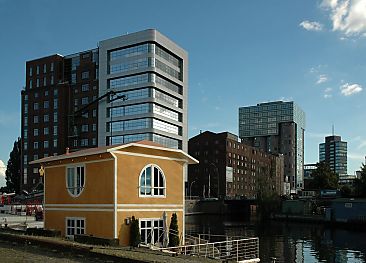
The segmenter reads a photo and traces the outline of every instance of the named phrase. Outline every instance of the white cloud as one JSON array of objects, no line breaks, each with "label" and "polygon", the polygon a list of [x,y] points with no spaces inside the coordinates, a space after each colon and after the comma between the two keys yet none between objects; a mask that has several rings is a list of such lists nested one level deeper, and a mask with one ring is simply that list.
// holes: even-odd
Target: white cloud
[{"label": "white cloud", "polygon": [[332,94],[324,94],[324,97],[325,99],[332,98]]},{"label": "white cloud", "polygon": [[365,155],[354,153],[349,152],[347,155],[349,159],[357,160],[362,161],[366,160],[365,159]]},{"label": "white cloud", "polygon": [[320,74],[316,83],[316,84],[320,84],[328,81],[328,77],[324,74],[321,75]]},{"label": "white cloud", "polygon": [[314,21],[315,22],[311,22],[311,21],[306,20],[304,21],[303,21],[298,25],[304,28],[305,30],[312,31],[321,31],[323,29],[323,25],[319,23]]},{"label": "white cloud", "polygon": [[328,87],[328,89],[327,87],[324,91],[324,98],[327,99],[332,97],[333,95],[331,93],[333,89]]},{"label": "white cloud", "polygon": [[340,31],[348,36],[355,35],[360,35],[365,36],[366,32],[366,0],[323,0],[321,6],[330,12],[330,17],[332,21],[333,27],[333,31]]},{"label": "white cloud", "polygon": [[3,161],[1,159],[0,162],[0,187],[1,187],[6,185],[6,181],[5,176],[6,167]]},{"label": "white cloud", "polygon": [[340,87],[341,92],[344,96],[348,96],[359,93],[360,92],[363,90],[362,86],[358,84],[352,84],[346,83]]}]

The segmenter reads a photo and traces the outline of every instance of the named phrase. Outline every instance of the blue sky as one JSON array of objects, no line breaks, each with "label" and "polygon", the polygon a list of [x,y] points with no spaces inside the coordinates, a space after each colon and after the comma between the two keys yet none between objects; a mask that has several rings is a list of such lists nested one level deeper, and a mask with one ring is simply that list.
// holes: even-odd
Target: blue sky
[{"label": "blue sky", "polygon": [[188,1],[163,0],[151,1],[95,1],[91,0],[71,1],[36,0],[32,1],[0,0],[0,74],[1,78],[0,127],[0,160],[7,161],[14,141],[20,134],[20,92],[25,82],[25,61],[56,53],[65,55],[95,47],[100,40],[149,28],[155,28],[189,51],[189,137],[194,136],[201,130],[238,132],[238,108],[262,102],[282,99],[295,101],[306,113],[305,162],[316,162],[318,158],[318,144],[324,140],[324,136],[331,134],[332,124],[336,125],[334,132],[348,142],[348,173],[353,174],[363,162],[366,151],[365,97],[366,75],[366,0],[330,0],[320,1],[297,0],[267,1],[263,0],[233,1],[196,0]]}]

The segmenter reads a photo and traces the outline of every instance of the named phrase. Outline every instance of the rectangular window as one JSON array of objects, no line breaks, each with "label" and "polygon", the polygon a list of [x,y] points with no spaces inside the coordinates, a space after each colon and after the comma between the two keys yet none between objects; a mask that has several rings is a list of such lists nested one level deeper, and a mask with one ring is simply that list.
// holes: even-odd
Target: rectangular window
[{"label": "rectangular window", "polygon": [[58,107],[58,99],[54,99],[54,109],[57,109]]},{"label": "rectangular window", "polygon": [[51,79],[51,83],[49,84],[54,85],[54,76],[52,74]]},{"label": "rectangular window", "polygon": [[58,121],[58,116],[56,111],[53,116],[53,120],[56,124]]},{"label": "rectangular window", "polygon": [[39,117],[37,115],[33,117],[34,120],[33,121],[34,123],[38,123],[39,121]]},{"label": "rectangular window", "polygon": [[48,109],[49,107],[49,101],[44,101],[44,109]]},{"label": "rectangular window", "polygon": [[88,79],[89,77],[89,71],[86,71],[82,72],[82,79]]},{"label": "rectangular window", "polygon": [[29,80],[29,87],[31,90],[32,86],[32,80]]},{"label": "rectangular window", "polygon": [[83,93],[84,91],[88,91],[89,89],[89,84],[84,84],[83,83],[82,88]]},{"label": "rectangular window", "polygon": [[43,79],[43,86],[46,86],[47,84],[47,78],[45,76]]},{"label": "rectangular window", "polygon": [[88,104],[89,100],[89,98],[87,97],[83,97],[82,100],[82,105],[84,105]]},{"label": "rectangular window", "polygon": [[34,103],[33,106],[33,107],[34,110],[38,110],[39,108],[39,104],[38,103]]},{"label": "rectangular window", "polygon": [[44,135],[48,135],[49,133],[49,129],[50,128],[46,127],[43,129]]},{"label": "rectangular window", "polygon": [[27,170],[26,167],[23,171],[23,184],[27,184]]},{"label": "rectangular window", "polygon": [[36,87],[38,88],[40,84],[39,78],[37,78],[36,81]]},{"label": "rectangular window", "polygon": [[56,148],[57,148],[58,141],[56,140],[58,139],[54,139],[53,142],[53,147]]},{"label": "rectangular window", "polygon": [[34,136],[38,136],[38,129],[34,129]]},{"label": "rectangular window", "polygon": [[74,84],[75,84],[77,80],[77,76],[76,73],[72,73],[71,78],[71,83]]},{"label": "rectangular window", "polygon": [[39,65],[37,65],[36,70],[38,76],[39,74]]},{"label": "rectangular window", "polygon": [[44,141],[43,144],[43,146],[46,150],[49,146],[49,142],[48,141]]},{"label": "rectangular window", "polygon": [[55,97],[58,96],[58,89],[54,89],[54,95]]},{"label": "rectangular window", "polygon": [[27,156],[28,155],[24,155],[23,163],[26,165],[28,164],[28,161],[27,158],[28,160]]},{"label": "rectangular window", "polygon": [[34,147],[32,148],[37,149],[38,149],[38,142],[34,142]]},{"label": "rectangular window", "polygon": [[88,125],[86,124],[87,125],[82,125],[81,130],[83,132],[88,132]]},{"label": "rectangular window", "polygon": [[56,130],[58,130],[58,126],[54,126],[53,129],[53,135],[56,136],[58,135],[58,131]]},{"label": "rectangular window", "polygon": [[97,142],[96,138],[92,138],[92,144],[94,147],[97,143]]},{"label": "rectangular window", "polygon": [[28,126],[28,118],[26,116],[24,119],[24,126]]},{"label": "rectangular window", "polygon": [[163,220],[161,219],[140,219],[139,222],[140,226],[141,242],[145,244],[162,244],[163,240],[163,230],[164,232],[163,225]]},{"label": "rectangular window", "polygon": [[92,131],[96,131],[96,124],[92,124]]},{"label": "rectangular window", "polygon": [[49,122],[49,115],[47,114],[45,114],[43,119],[45,120],[42,120],[46,123]]},{"label": "rectangular window", "polygon": [[54,62],[52,62],[50,67],[50,71],[53,72],[54,70]]},{"label": "rectangular window", "polygon": [[72,237],[75,235],[81,235],[86,233],[85,228],[85,219],[83,218],[71,218],[67,217],[66,220],[66,236],[68,237]]},{"label": "rectangular window", "polygon": [[88,146],[88,139],[81,139],[80,144],[80,146]]},{"label": "rectangular window", "polygon": [[46,73],[47,71],[47,66],[48,65],[44,64],[43,69],[43,73]]},{"label": "rectangular window", "polygon": [[23,146],[24,150],[27,150],[28,147],[28,143],[26,142],[24,142]]},{"label": "rectangular window", "polygon": [[29,76],[31,77],[33,74],[33,68],[31,66],[29,69]]}]

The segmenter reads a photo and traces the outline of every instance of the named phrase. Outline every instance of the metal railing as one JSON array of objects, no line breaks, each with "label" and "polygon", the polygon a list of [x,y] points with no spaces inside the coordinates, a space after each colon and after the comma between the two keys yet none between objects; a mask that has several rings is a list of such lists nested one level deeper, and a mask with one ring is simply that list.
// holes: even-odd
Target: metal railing
[{"label": "metal railing", "polygon": [[245,239],[227,240],[225,241],[208,243],[182,246],[164,248],[160,248],[161,251],[176,253],[185,255],[196,256],[220,260],[226,261],[243,262],[259,262],[259,238],[247,238]]}]

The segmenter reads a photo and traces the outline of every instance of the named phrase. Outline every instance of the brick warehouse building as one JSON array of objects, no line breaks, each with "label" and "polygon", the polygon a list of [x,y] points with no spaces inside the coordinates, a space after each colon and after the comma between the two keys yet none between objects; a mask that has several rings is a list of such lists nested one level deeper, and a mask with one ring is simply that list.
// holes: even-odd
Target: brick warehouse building
[{"label": "brick warehouse building", "polygon": [[26,62],[26,83],[22,93],[21,133],[22,139],[22,162],[21,189],[29,191],[36,188],[43,181],[38,172],[39,164],[28,164],[32,161],[49,156],[64,154],[67,147],[72,151],[93,147],[125,143],[141,140],[150,140],[170,148],[187,150],[187,139],[188,57],[187,52],[172,41],[154,29],[150,29],[101,41],[97,48],[65,56],[56,54]]},{"label": "brick warehouse building", "polygon": [[267,190],[273,191],[280,195],[284,193],[284,185],[283,181],[284,167],[283,155],[269,154],[259,149],[244,144],[238,141],[238,136],[228,132],[216,133],[205,131],[189,140],[188,146],[190,155],[198,160],[200,164],[189,165],[188,172],[188,195],[204,197],[218,197],[218,191],[220,197],[232,198],[234,197],[251,198],[255,198],[260,187]]}]

